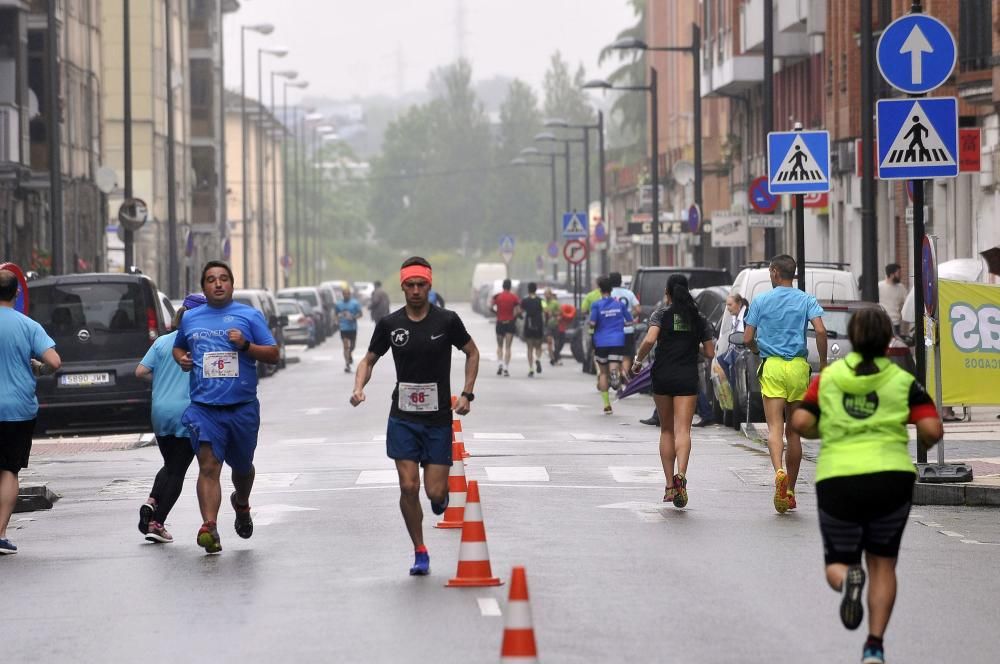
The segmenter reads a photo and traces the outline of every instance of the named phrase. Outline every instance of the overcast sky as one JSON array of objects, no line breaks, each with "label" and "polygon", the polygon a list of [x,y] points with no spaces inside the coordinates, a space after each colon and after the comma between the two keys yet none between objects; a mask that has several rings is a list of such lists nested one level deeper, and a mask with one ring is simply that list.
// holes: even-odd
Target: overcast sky
[{"label": "overcast sky", "polygon": [[[635,21],[625,0],[240,0],[242,8],[225,19],[226,86],[237,90],[240,79],[240,26],[266,22],[274,24],[276,30],[267,38],[247,31],[247,83],[249,96],[256,96],[256,49],[263,45],[288,47],[291,53],[283,59],[265,57],[264,74],[274,69],[294,69],[311,84],[308,93],[344,98],[424,89],[431,70],[454,61],[460,50],[459,32],[463,32],[464,55],[471,60],[477,80],[499,75],[523,78],[539,91],[551,52],[558,49],[573,66],[582,62],[589,77],[598,74],[597,53],[622,29]],[[458,29],[461,4],[464,8],[464,32]]]}]

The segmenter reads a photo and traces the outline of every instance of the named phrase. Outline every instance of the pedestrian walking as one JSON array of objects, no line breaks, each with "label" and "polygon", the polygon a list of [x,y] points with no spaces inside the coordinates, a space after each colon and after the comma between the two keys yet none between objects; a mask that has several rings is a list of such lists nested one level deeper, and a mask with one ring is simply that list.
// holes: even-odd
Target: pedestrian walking
[{"label": "pedestrian walking", "polygon": [[[768,432],[768,449],[775,474],[773,503],[777,512],[784,513],[797,506],[794,492],[802,456],[800,435],[786,421],[805,394],[810,378],[806,332],[807,322],[813,325],[821,370],[827,365],[827,334],[822,318],[824,311],[814,297],[792,286],[796,273],[796,261],[789,255],[778,255],[771,260],[769,270],[773,290],[754,298],[745,319],[744,343],[755,353],[760,353],[761,361],[758,371]],[[786,452],[783,434],[787,441]]]},{"label": "pedestrian walking", "polygon": [[524,320],[523,334],[527,349],[527,359],[529,367],[529,377],[533,377],[536,373],[541,374],[542,370],[541,362],[543,338],[545,330],[544,313],[542,300],[537,296],[537,284],[530,281],[527,287],[528,295],[520,302],[520,306]]},{"label": "pedestrian walking", "polygon": [[0,555],[16,554],[19,548],[7,538],[7,528],[19,494],[19,472],[28,466],[38,408],[36,393],[36,375],[58,371],[62,362],[55,348],[55,343],[38,323],[15,309],[19,283],[14,273],[7,270],[0,270],[0,385],[3,385],[4,395],[0,402]]},{"label": "pedestrian walking", "polygon": [[[622,276],[620,272],[610,272],[609,277],[612,288],[611,295],[627,306],[634,321],[638,321],[640,313],[640,302],[633,291],[622,286]],[[628,375],[631,367],[632,361],[636,351],[634,322],[625,325],[625,339],[622,366],[623,375]]]},{"label": "pedestrian walking", "polygon": [[[556,350],[556,344],[557,338],[560,334],[559,330],[560,324],[561,307],[559,302],[551,288],[546,288],[542,302],[545,325],[545,340],[549,356],[549,363],[553,366],[560,364]],[[562,345],[562,340],[559,344],[560,350]]]},{"label": "pedestrian walking", "polygon": [[689,291],[687,278],[681,274],[672,274],[667,280],[665,303],[659,306],[648,319],[649,328],[637,352],[632,368],[633,375],[641,370],[643,363],[655,346],[655,353],[651,373],[653,397],[660,426],[659,450],[666,483],[663,502],[672,502],[675,507],[682,508],[688,504],[687,475],[691,449],[691,429],[698,391],[698,371],[699,355],[711,360],[714,355],[714,339],[711,326],[699,311]]},{"label": "pedestrian walking", "polygon": [[502,291],[493,297],[492,308],[496,315],[497,358],[498,362],[497,375],[509,376],[512,342],[516,329],[515,320],[519,313],[520,299],[511,291],[512,285],[511,279],[504,279],[502,283]]},{"label": "pedestrian walking", "polygon": [[375,324],[390,312],[390,301],[388,295],[382,286],[381,281],[374,281],[374,289],[369,304],[370,315]]},{"label": "pedestrian walking", "polygon": [[179,326],[185,312],[195,309],[205,304],[207,300],[203,294],[195,293],[187,296],[176,313],[173,322],[174,331],[156,339],[135,370],[136,377],[152,382],[152,402],[151,415],[153,431],[164,463],[156,475],[148,499],[139,509],[139,530],[146,540],[155,543],[172,543],[173,537],[165,528],[166,519],[181,494],[186,473],[194,457],[189,430],[182,423],[183,414],[190,404],[190,379],[173,359],[173,350]]},{"label": "pedestrian walking", "polygon": [[479,364],[479,351],[456,312],[432,306],[427,298],[432,284],[432,267],[422,257],[412,257],[403,262],[400,272],[400,284],[405,297],[405,306],[382,319],[376,326],[366,356],[359,362],[350,403],[356,407],[366,400],[365,388],[371,378],[373,367],[382,356],[391,349],[396,373],[396,385],[393,392],[386,437],[387,456],[394,460],[399,479],[401,512],[415,551],[414,563],[410,570],[410,575],[425,575],[430,573],[429,554],[423,539],[422,528],[423,515],[419,499],[421,465],[424,470],[424,488],[434,514],[443,514],[449,503],[448,477],[452,460],[451,347],[460,349],[466,355],[463,390],[454,407],[456,414],[465,415],[470,411]]},{"label": "pedestrian walking", "polygon": [[363,316],[361,305],[354,297],[350,288],[343,288],[343,301],[335,303],[335,311],[338,318],[345,362],[344,372],[349,374],[352,370],[353,358],[352,354],[356,344],[357,330],[357,320]]},{"label": "pedestrian walking", "polygon": [[840,618],[846,628],[855,630],[863,620],[862,595],[867,575],[861,561],[863,551],[870,584],[867,597],[869,634],[863,647],[863,664],[881,664],[886,660],[883,641],[895,600],[897,583],[895,569],[902,536],[908,520],[916,474],[908,449],[907,423],[916,425],[918,444],[928,449],[943,437],[943,426],[931,397],[917,380],[886,357],[886,350],[893,335],[890,317],[878,307],[856,311],[848,324],[848,335],[854,350],[843,359],[833,363],[812,381],[800,407],[792,415],[792,426],[801,435],[822,440],[816,466],[816,489],[819,523],[824,545],[827,582],[841,595]]},{"label": "pedestrian walking", "polygon": [[254,459],[260,423],[260,406],[257,397],[257,361],[278,364],[279,349],[262,314],[258,310],[233,301],[234,277],[231,268],[224,261],[210,260],[203,267],[200,282],[208,304],[188,312],[181,320],[173,350],[174,359],[185,372],[190,372],[190,403],[181,420],[189,432],[191,444],[199,463],[197,493],[203,524],[198,532],[197,543],[211,555],[222,551],[216,520],[221,504],[221,474],[223,462],[231,467],[234,490],[230,496],[230,502],[236,514],[233,528],[240,537],[246,539],[252,537],[253,525],[249,501],[255,475]]},{"label": "pedestrian walking", "polygon": [[878,283],[878,290],[879,302],[888,314],[895,333],[899,334],[902,321],[902,308],[908,293],[907,287],[902,282],[901,266],[892,262],[885,267],[886,278]]},{"label": "pedestrian walking", "polygon": [[602,277],[597,281],[602,297],[591,304],[589,318],[593,340],[594,354],[598,369],[598,389],[601,393],[604,406],[603,413],[610,415],[613,411],[610,403],[609,386],[617,391],[620,383],[620,370],[624,352],[625,334],[624,330],[627,323],[633,320],[631,313],[626,305],[611,296],[611,280],[607,277]]}]

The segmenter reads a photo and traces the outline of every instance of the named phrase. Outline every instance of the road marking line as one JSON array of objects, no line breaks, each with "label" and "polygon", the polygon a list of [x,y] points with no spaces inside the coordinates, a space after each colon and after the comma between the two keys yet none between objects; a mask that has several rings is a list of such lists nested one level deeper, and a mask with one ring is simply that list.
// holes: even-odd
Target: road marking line
[{"label": "road marking line", "polygon": [[355,482],[356,485],[375,484],[396,484],[398,481],[398,474],[396,470],[391,469],[385,470],[365,470],[360,472]]},{"label": "road marking line", "polygon": [[605,434],[583,433],[570,433],[569,435],[574,439],[580,441],[590,441],[594,442],[615,441],[625,440],[625,436],[621,434]]},{"label": "road marking line", "polygon": [[482,617],[496,617],[503,616],[498,602],[495,598],[489,597],[482,597],[477,599],[478,606]]},{"label": "road marking line", "polygon": [[636,511],[635,514],[641,522],[651,523],[652,522],[662,522],[665,518],[660,511],[650,512],[652,511]]},{"label": "road marking line", "polygon": [[662,467],[654,467],[610,466],[608,468],[615,482],[626,483],[665,484]]},{"label": "road marking line", "polygon": [[515,467],[485,467],[484,469],[488,478],[490,481],[511,482],[527,482],[531,481],[540,482],[548,482],[550,478],[545,466],[519,466]]},{"label": "road marking line", "polygon": [[962,543],[971,544],[979,544],[981,543],[976,540],[970,539],[962,539],[961,541]]},{"label": "road marking line", "polygon": [[920,524],[928,527],[935,528],[940,528],[941,524],[935,522],[929,521],[918,521]]},{"label": "road marking line", "polygon": [[385,442],[387,437],[386,434],[381,434],[373,437],[373,442]]},{"label": "road marking line", "polygon": [[474,433],[473,436],[475,440],[524,440],[525,436],[519,433]]},{"label": "road marking line", "polygon": [[961,538],[965,537],[963,534],[952,531],[944,530],[939,530],[940,533],[949,537],[954,537]]},{"label": "road marking line", "polygon": [[281,444],[320,444],[326,442],[327,438],[323,437],[319,437],[317,438],[302,438],[284,439],[277,441]]}]

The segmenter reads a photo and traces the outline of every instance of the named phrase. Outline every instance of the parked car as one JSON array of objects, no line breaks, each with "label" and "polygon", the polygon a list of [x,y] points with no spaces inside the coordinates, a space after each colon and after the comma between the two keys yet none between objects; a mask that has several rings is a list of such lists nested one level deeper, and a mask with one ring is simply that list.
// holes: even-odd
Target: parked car
[{"label": "parked car", "polygon": [[502,263],[478,263],[474,266],[471,284],[471,296],[475,297],[479,290],[484,285],[491,284],[498,280],[502,281],[508,274],[508,269],[506,264]]},{"label": "parked car", "polygon": [[[857,308],[871,305],[858,301],[857,281],[849,271],[825,267],[811,268],[807,262],[806,273],[807,292],[816,295],[825,311],[824,324],[828,332],[828,362],[838,359],[851,350],[847,339],[847,321]],[[730,412],[716,397],[713,404],[717,414],[737,427],[742,421],[764,422],[763,404],[757,374],[760,358],[742,345],[742,333],[731,335],[727,333],[732,327],[732,315],[726,312],[720,322],[721,333],[717,349],[717,357],[725,353],[734,341],[737,348],[733,362],[733,406]],[[754,267],[742,270],[732,288],[733,293],[751,293],[754,298],[772,289],[768,272],[765,268]],[[808,360],[814,372],[819,370],[819,358],[815,343],[815,333],[810,324],[807,332]],[[717,358],[712,367],[713,392],[718,395],[720,376]]]},{"label": "parked car", "polygon": [[299,300],[282,298],[276,300],[279,315],[287,317],[287,324],[282,328],[285,344],[305,344],[309,349],[316,346],[316,325],[310,311],[305,303]]},{"label": "parked car", "polygon": [[367,306],[370,301],[375,288],[373,282],[369,281],[355,281],[352,285],[355,298],[357,299],[362,306]]},{"label": "parked car", "polygon": [[161,313],[164,319],[166,328],[168,331],[172,331],[173,327],[173,320],[176,310],[176,308],[173,303],[166,294],[161,291],[157,291],[157,298],[161,308]]},{"label": "parked car", "polygon": [[277,293],[278,298],[294,299],[305,303],[308,307],[314,319],[316,326],[317,343],[322,343],[327,337],[327,316],[326,311],[323,306],[320,292],[317,287],[305,286],[280,289]]},{"label": "parked car", "polygon": [[278,312],[275,298],[269,291],[260,289],[238,289],[234,291],[233,300],[251,307],[261,312],[273,336],[278,343],[280,358],[277,365],[261,362],[257,362],[258,377],[264,377],[272,375],[282,368],[286,368],[286,352],[283,334],[283,328],[288,320]]},{"label": "parked car", "polygon": [[56,343],[56,348],[62,359],[62,368],[56,375],[38,377],[36,393],[39,401],[37,432],[53,434],[59,433],[148,431],[150,426],[151,385],[134,376],[135,368],[156,338],[167,332],[164,310],[155,284],[148,276],[136,274],[89,273],[40,278],[28,282],[31,317],[39,323]]},{"label": "parked car", "polygon": [[473,299],[472,304],[473,311],[482,315],[487,316],[491,315],[490,308],[490,301],[492,290],[492,283],[487,283],[479,286]]},{"label": "parked car", "polygon": [[336,303],[343,301],[343,290],[340,284],[346,284],[346,282],[323,282],[316,288],[319,292],[324,313],[325,334],[329,337],[335,335],[339,330],[339,319],[336,313]]},{"label": "parked car", "polygon": [[640,305],[640,320],[645,321],[658,305],[662,302],[668,278],[673,274],[684,274],[688,280],[689,289],[693,290],[715,286],[722,286],[734,283],[730,272],[724,268],[680,267],[639,267],[636,272],[631,282],[633,291],[639,299]]}]

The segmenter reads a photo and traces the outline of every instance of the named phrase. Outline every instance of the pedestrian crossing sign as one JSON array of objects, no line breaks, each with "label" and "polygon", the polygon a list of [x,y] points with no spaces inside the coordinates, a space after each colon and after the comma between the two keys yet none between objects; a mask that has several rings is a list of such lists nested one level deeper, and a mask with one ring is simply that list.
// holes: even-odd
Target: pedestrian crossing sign
[{"label": "pedestrian crossing sign", "polygon": [[563,214],[562,225],[563,223],[563,230],[562,235],[564,239],[572,239],[587,238],[589,234],[588,231],[588,222],[586,213],[582,212],[569,212]]},{"label": "pedestrian crossing sign", "polygon": [[932,98],[879,100],[877,104],[878,178],[883,179],[916,179],[946,177],[955,177],[959,174],[958,153],[958,115],[957,98]]},{"label": "pedestrian crossing sign", "polygon": [[772,194],[795,194],[824,193],[830,191],[830,140],[828,131],[794,131],[790,132],[769,132],[768,137],[768,191]]}]

